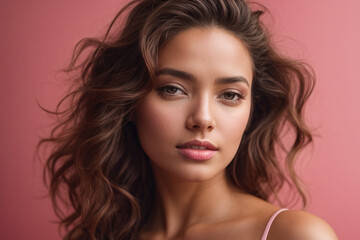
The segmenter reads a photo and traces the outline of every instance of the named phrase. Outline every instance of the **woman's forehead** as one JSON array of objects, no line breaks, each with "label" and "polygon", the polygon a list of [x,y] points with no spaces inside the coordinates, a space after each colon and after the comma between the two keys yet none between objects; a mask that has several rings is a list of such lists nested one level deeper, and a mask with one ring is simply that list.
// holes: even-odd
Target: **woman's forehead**
[{"label": "woman's forehead", "polygon": [[209,75],[218,77],[243,76],[250,84],[252,77],[252,61],[247,49],[240,39],[229,31],[217,27],[207,28],[200,28],[196,27],[181,32],[177,34],[159,51],[157,71],[166,68],[175,69],[195,75]]}]

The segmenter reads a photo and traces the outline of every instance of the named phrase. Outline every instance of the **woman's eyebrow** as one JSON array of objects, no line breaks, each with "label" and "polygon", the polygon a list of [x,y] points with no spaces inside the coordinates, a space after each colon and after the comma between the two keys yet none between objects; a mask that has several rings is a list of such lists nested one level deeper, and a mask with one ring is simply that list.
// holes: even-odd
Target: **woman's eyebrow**
[{"label": "woman's eyebrow", "polygon": [[241,76],[235,76],[233,77],[229,77],[217,78],[215,81],[215,82],[217,85],[224,84],[229,84],[239,82],[245,83],[248,87],[250,86],[248,81],[245,77]]},{"label": "woman's eyebrow", "polygon": [[161,75],[169,75],[186,80],[195,81],[195,77],[189,73],[187,73],[183,71],[178,70],[170,68],[164,68],[156,72],[156,76]]},{"label": "woman's eyebrow", "polygon": [[[178,70],[171,68],[164,68],[156,72],[156,76],[163,75],[169,75],[186,80],[195,81],[195,77],[191,74],[180,70]],[[225,84],[229,84],[239,82],[245,83],[248,86],[250,86],[248,81],[245,77],[241,76],[235,76],[233,77],[224,77],[218,78],[215,80],[215,84],[218,85]]]}]

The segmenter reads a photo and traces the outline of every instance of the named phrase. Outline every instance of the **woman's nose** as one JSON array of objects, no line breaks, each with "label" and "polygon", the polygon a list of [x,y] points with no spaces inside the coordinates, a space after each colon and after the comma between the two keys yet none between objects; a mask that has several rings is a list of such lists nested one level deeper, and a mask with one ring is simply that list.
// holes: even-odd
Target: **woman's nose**
[{"label": "woman's nose", "polygon": [[186,126],[187,128],[191,130],[212,131],[215,127],[214,110],[210,100],[209,97],[202,97],[201,99],[192,102],[191,110],[187,119]]}]

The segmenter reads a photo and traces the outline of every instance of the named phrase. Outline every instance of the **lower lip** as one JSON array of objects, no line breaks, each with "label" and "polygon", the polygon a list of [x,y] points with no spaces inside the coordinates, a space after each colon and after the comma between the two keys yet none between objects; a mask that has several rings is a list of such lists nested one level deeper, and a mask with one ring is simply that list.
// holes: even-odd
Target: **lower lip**
[{"label": "lower lip", "polygon": [[178,148],[179,152],[184,156],[193,160],[202,161],[208,160],[212,158],[216,153],[216,151],[214,150],[204,150],[196,149],[182,148]]}]

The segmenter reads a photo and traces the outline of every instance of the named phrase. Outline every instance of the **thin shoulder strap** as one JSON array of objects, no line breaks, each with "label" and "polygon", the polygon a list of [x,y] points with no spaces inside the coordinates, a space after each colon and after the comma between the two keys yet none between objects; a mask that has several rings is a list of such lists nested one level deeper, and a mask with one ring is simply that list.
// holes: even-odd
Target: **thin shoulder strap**
[{"label": "thin shoulder strap", "polygon": [[284,208],[282,209],[281,209],[275,212],[271,217],[268,222],[266,226],[263,234],[261,240],[266,240],[270,229],[273,222],[278,215],[280,213],[289,209]]}]

